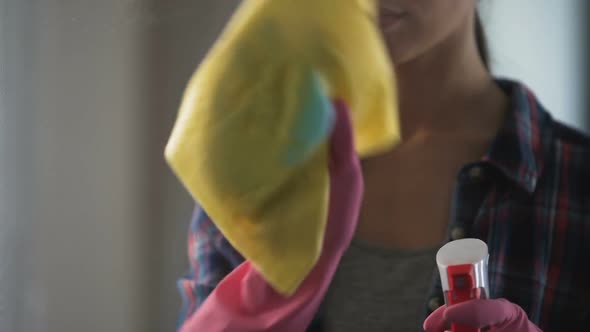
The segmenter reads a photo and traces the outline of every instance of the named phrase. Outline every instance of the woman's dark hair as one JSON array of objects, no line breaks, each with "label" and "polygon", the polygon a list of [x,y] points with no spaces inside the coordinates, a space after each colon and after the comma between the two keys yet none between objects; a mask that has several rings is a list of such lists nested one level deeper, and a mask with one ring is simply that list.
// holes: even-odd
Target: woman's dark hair
[{"label": "woman's dark hair", "polygon": [[487,40],[480,16],[478,11],[476,11],[475,16],[475,33],[477,46],[479,54],[486,68],[489,70],[489,52]]}]

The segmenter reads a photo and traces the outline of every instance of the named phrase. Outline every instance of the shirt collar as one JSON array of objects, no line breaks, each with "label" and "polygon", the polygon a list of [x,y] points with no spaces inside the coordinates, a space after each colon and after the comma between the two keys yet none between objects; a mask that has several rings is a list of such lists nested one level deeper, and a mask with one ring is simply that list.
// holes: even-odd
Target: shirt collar
[{"label": "shirt collar", "polygon": [[483,160],[499,170],[505,176],[523,189],[530,193],[534,192],[543,168],[543,153],[549,145],[550,129],[548,125],[549,116],[532,92],[523,84],[511,81],[499,80],[498,84],[509,96],[511,100],[511,107],[503,125]]}]

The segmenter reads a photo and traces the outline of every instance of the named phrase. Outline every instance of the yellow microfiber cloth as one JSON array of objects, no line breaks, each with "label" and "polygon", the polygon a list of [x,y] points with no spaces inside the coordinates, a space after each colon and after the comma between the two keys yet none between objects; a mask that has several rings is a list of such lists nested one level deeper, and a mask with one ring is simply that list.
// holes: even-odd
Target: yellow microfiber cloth
[{"label": "yellow microfiber cloth", "polygon": [[292,294],[317,262],[322,245],[327,217],[329,182],[327,159],[327,143],[334,119],[332,101],[339,100],[347,104],[351,110],[357,152],[363,156],[383,151],[397,142],[400,134],[393,71],[376,25],[376,5],[374,0],[244,0],[218,40],[192,77],[185,92],[176,123],[165,151],[167,161],[181,181],[209,215],[232,245],[253,265],[275,290],[285,295]]}]

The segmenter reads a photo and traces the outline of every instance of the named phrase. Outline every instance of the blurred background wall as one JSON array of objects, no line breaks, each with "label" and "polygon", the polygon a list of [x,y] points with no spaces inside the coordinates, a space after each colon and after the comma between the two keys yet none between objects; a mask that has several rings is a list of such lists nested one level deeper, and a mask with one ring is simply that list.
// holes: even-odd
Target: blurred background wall
[{"label": "blurred background wall", "polygon": [[[0,0],[0,332],[31,332],[133,332],[174,330],[179,304],[174,282],[186,269],[185,238],[192,207],[191,200],[166,167],[162,155],[184,85],[238,2],[234,0],[76,0]],[[556,117],[585,130],[590,128],[587,100],[590,26],[584,26],[589,4],[584,0],[482,0],[483,14],[491,42],[494,71],[500,75],[521,79],[534,89]]]},{"label": "blurred background wall", "polygon": [[516,78],[526,83],[537,94],[548,109],[559,119],[579,129],[588,129],[589,114],[584,104],[588,87],[584,83],[587,76],[584,68],[588,66],[588,53],[586,49],[590,37],[586,29],[588,18],[588,0],[480,0],[482,15],[490,41],[493,71],[499,76]]}]

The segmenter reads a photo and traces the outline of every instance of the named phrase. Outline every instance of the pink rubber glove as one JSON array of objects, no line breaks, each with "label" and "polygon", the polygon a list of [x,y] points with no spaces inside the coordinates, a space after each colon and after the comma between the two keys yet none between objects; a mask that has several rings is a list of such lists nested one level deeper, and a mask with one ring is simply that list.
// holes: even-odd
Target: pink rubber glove
[{"label": "pink rubber glove", "polygon": [[288,332],[303,332],[314,318],[331,282],[344,251],[348,248],[356,228],[363,188],[362,175],[358,158],[354,148],[349,113],[343,103],[336,103],[336,122],[331,139],[329,168],[330,183],[329,211],[322,253],[317,264],[293,296],[286,298],[274,291],[248,262],[241,264],[222,281],[193,316],[189,318],[181,328],[181,332],[255,332],[265,331]]},{"label": "pink rubber glove", "polygon": [[482,328],[486,331],[503,332],[543,332],[529,320],[527,315],[521,307],[504,299],[487,299],[485,300],[477,299],[464,302],[447,307],[443,306],[434,311],[425,321],[423,327],[426,332],[442,332],[448,330],[451,322],[462,324],[476,328]]}]

